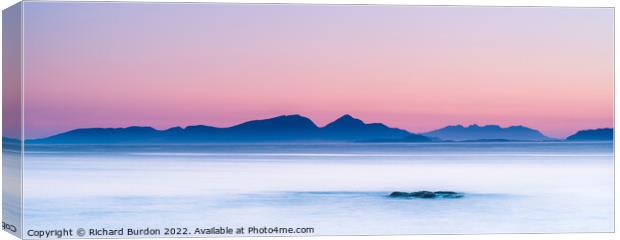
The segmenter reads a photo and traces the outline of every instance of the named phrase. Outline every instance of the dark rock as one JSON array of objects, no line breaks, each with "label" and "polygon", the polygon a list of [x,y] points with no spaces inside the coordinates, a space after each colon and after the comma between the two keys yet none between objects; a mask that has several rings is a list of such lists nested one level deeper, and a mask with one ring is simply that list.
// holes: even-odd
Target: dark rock
[{"label": "dark rock", "polygon": [[438,194],[456,194],[456,192],[450,191],[438,191],[434,193]]},{"label": "dark rock", "polygon": [[430,191],[420,191],[408,193],[406,192],[400,192],[396,191],[398,192],[393,192],[387,197],[398,198],[422,198],[426,199],[443,198],[462,198],[464,195],[461,193],[450,191],[438,191],[434,192]]},{"label": "dark rock", "polygon": [[423,198],[435,198],[437,196],[434,192],[426,191],[419,191],[417,192],[413,192],[410,194],[412,197]]},{"label": "dark rock", "polygon": [[411,197],[409,193],[405,192],[393,192],[388,196],[391,197],[397,197],[395,198],[402,197]]},{"label": "dark rock", "polygon": [[455,192],[449,191],[438,191],[434,193],[439,197],[446,198],[459,198],[463,197],[463,194]]}]

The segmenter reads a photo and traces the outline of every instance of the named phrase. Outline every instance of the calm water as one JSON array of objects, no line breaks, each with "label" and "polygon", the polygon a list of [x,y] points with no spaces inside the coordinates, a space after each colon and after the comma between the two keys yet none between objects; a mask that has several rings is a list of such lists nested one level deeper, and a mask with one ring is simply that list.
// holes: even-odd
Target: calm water
[{"label": "calm water", "polygon": [[[373,234],[456,233],[613,232],[613,147],[611,142],[592,143],[439,143],[411,144],[213,145],[117,146],[27,146],[24,167],[25,229],[126,227],[187,227],[191,228],[267,226],[290,227],[315,227],[314,235]],[[443,190],[463,192],[466,197],[459,199],[391,199],[386,197],[391,191],[416,191],[421,190]]]}]

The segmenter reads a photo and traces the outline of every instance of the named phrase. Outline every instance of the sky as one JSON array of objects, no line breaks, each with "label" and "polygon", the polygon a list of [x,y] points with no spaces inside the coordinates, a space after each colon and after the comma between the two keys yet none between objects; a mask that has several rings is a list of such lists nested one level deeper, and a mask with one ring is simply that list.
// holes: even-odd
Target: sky
[{"label": "sky", "polygon": [[456,124],[497,124],[501,126],[522,125],[537,129],[550,137],[565,137],[579,130],[613,126],[613,8],[436,6],[192,4],[140,3],[76,3],[26,2],[24,12],[24,121],[26,138],[40,138],[78,128],[101,127],[151,126],[159,129],[200,124],[227,127],[249,120],[268,118],[285,114],[302,114],[322,126],[344,114],[350,114],[367,122],[379,122],[418,133]]}]

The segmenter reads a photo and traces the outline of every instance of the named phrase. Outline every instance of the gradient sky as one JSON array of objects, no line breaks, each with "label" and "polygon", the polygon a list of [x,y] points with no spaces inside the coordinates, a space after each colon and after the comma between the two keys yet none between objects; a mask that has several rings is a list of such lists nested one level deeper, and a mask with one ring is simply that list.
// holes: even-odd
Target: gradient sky
[{"label": "gradient sky", "polygon": [[370,122],[379,122],[417,132],[423,132],[454,124],[476,124],[523,125],[538,129],[548,136],[564,137],[581,129],[613,126],[613,8],[372,6],[197,4],[97,3],[72,3],[26,2],[24,14],[25,42],[25,138],[38,138],[77,128],[100,127],[152,126],[159,129],[200,124],[224,127],[253,119],[267,118],[283,114],[302,114],[323,125],[346,113]]}]

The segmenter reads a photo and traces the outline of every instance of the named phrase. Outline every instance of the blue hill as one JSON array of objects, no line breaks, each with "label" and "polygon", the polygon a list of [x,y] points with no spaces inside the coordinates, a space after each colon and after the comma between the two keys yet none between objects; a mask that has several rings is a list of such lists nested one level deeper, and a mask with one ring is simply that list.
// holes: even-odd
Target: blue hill
[{"label": "blue hill", "polygon": [[566,138],[568,139],[565,140],[572,141],[613,141],[613,128],[599,128],[601,129],[596,129],[582,130]]},{"label": "blue hill", "polygon": [[405,137],[412,134],[407,131],[395,128],[391,128],[381,123],[372,123],[368,124],[349,115],[344,115],[333,122],[328,124],[321,129],[321,134],[324,138],[336,140],[358,140],[381,139],[397,139]]},{"label": "blue hill", "polygon": [[46,138],[26,141],[30,143],[43,144],[140,144],[163,143],[201,143],[234,142],[286,142],[295,141],[299,142],[326,141],[348,142],[375,139],[398,139],[415,134],[400,129],[392,128],[380,123],[366,123],[349,115],[344,115],[321,129],[309,119],[300,115],[284,115],[267,119],[250,121],[226,128],[222,128],[200,125],[183,128],[176,127],[165,130],[159,130],[149,127],[105,128],[93,128],[77,129]]},{"label": "blue hill", "polygon": [[461,125],[449,126],[429,132],[423,134],[424,136],[439,138],[443,140],[456,141],[467,141],[491,139],[513,140],[524,141],[536,141],[553,140],[537,130],[521,126],[512,126],[504,128],[497,125],[492,125],[480,126],[475,124],[466,127]]}]

